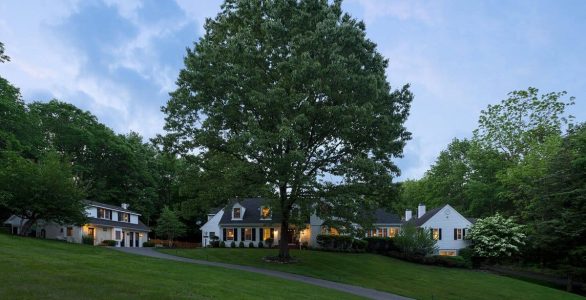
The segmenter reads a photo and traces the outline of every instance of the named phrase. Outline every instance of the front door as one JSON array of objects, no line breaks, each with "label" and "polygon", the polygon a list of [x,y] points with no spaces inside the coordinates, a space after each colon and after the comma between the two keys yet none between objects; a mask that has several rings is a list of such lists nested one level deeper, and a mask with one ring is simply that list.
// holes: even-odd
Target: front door
[{"label": "front door", "polygon": [[129,234],[129,247],[134,247],[134,234],[135,233],[131,232]]},{"label": "front door", "polygon": [[293,229],[289,229],[288,232],[288,242],[289,244],[293,244],[296,243],[295,236],[295,230]]},{"label": "front door", "polygon": [[126,245],[125,246],[126,232],[124,231],[122,231],[122,238],[120,243],[121,247],[125,247]]},{"label": "front door", "polygon": [[139,247],[139,237],[140,237],[138,232],[135,232],[135,247]]}]

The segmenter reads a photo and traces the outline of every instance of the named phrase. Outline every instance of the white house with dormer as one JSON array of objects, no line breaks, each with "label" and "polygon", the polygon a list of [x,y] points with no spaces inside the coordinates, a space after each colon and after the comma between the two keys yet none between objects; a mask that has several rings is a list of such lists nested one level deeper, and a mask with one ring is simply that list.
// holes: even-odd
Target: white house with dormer
[{"label": "white house with dormer", "polygon": [[[72,225],[63,225],[52,222],[46,222],[40,219],[33,227],[31,231],[31,235],[42,238],[63,240],[74,243],[82,243],[84,236],[92,237],[94,245],[98,245],[107,240],[115,240],[117,247],[142,247],[144,242],[148,241],[148,234],[151,229],[139,220],[140,213],[129,210],[127,204],[123,204],[118,206],[86,200],[84,202],[86,206],[85,211],[87,218],[87,224],[82,226]],[[20,230],[26,221],[18,217],[13,215],[3,223],[9,225],[13,234],[20,234]]]}]

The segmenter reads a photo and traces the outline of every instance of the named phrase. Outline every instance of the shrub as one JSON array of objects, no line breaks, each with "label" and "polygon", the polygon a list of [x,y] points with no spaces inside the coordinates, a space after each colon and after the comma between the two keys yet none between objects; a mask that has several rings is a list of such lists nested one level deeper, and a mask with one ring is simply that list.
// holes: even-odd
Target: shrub
[{"label": "shrub", "polygon": [[220,244],[219,237],[214,235],[215,236],[210,237],[210,243],[211,247],[216,248],[220,247]]},{"label": "shrub", "polygon": [[254,243],[252,242],[250,242],[248,247],[250,248],[254,248]]},{"label": "shrub", "polygon": [[107,246],[113,247],[117,245],[117,241],[113,240],[104,240],[103,242],[102,240],[102,245]]},{"label": "shrub", "polygon": [[236,246],[235,240],[234,242],[233,240],[230,244],[231,249],[232,248],[235,248]]},{"label": "shrub", "polygon": [[264,245],[262,241],[259,241],[258,246],[258,248],[264,248]]},{"label": "shrub", "polygon": [[394,239],[395,244],[400,251],[404,254],[408,256],[416,256],[414,255],[424,256],[429,255],[433,253],[437,250],[436,242],[433,238],[429,233],[429,232],[421,228],[418,228],[410,224],[405,226],[401,229],[399,233]]},{"label": "shrub", "polygon": [[219,246],[221,248],[226,248],[226,245],[224,241],[222,241]]},{"label": "shrub", "polygon": [[274,238],[270,237],[266,239],[265,242],[268,248],[272,248],[274,242]]},{"label": "shrub", "polygon": [[505,257],[509,257],[520,252],[520,247],[525,245],[526,236],[524,233],[524,226],[516,224],[512,218],[506,218],[497,213],[493,216],[477,220],[477,221],[467,233],[466,238],[471,240],[474,256],[486,258],[494,262]]},{"label": "shrub", "polygon": [[155,247],[155,243],[150,241],[147,241],[143,243],[143,247]]},{"label": "shrub", "polygon": [[244,248],[245,246],[244,242],[242,241],[240,241],[238,247],[240,248]]},{"label": "shrub", "polygon": [[399,251],[395,244],[393,238],[385,237],[368,237],[363,239],[366,244],[365,248],[367,252],[372,253],[376,253],[383,254],[389,251]]},{"label": "shrub", "polygon": [[436,255],[432,256],[414,255],[408,255],[404,253],[395,251],[389,251],[386,255],[403,260],[411,262],[420,264],[440,266],[452,268],[470,268],[470,266],[463,257],[457,256],[440,256]]},{"label": "shrub", "polygon": [[330,250],[347,250],[351,248],[353,240],[352,236],[330,235],[323,235],[321,234],[316,237],[318,243],[323,249]]},{"label": "shrub", "polygon": [[368,242],[364,240],[356,239],[352,241],[352,249],[357,250],[363,251],[367,248]]},{"label": "shrub", "polygon": [[88,245],[94,245],[94,240],[93,236],[84,235],[83,237],[82,235],[82,243]]},{"label": "shrub", "polygon": [[304,241],[301,245],[301,249],[305,249],[306,251],[309,247],[309,243],[306,241]]}]

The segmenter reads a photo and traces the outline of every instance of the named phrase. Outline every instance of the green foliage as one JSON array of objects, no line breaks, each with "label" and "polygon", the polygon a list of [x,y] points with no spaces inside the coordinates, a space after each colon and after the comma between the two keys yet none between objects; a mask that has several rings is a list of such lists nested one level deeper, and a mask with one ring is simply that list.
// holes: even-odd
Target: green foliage
[{"label": "green foliage", "polygon": [[[229,173],[230,177],[222,176],[221,186],[243,186],[246,179],[262,186],[280,210],[283,226],[280,237],[285,243],[293,203],[308,209],[325,194],[328,200],[342,194],[338,199],[348,206],[362,207],[360,200],[385,202],[392,188],[392,178],[399,171],[392,159],[401,155],[405,143],[410,137],[404,126],[413,96],[407,86],[393,92],[386,79],[387,61],[376,50],[376,45],[366,38],[364,24],[342,13],[341,2],[285,2],[227,1],[217,17],[206,22],[204,35],[186,55],[185,65],[177,81],[178,87],[165,107],[167,138],[177,152],[186,153],[197,149],[200,157],[220,162],[216,171]],[[323,182],[319,177],[325,174],[331,174],[345,178],[336,184]],[[233,196],[241,195],[246,191],[233,190],[224,192]],[[288,259],[288,251],[285,246],[278,256]],[[235,182],[226,182],[231,177]]]},{"label": "green foliage", "polygon": [[320,234],[316,236],[317,242],[322,248],[332,250],[346,250],[352,248],[353,239],[351,236],[339,235],[328,235]]},{"label": "green foliage", "polygon": [[259,241],[258,244],[258,248],[264,248],[264,245],[262,241]]},{"label": "green foliage", "polygon": [[370,253],[374,253],[383,254],[387,253],[389,251],[394,251],[398,250],[394,242],[394,238],[384,237],[367,237],[363,239],[367,244],[366,247],[366,251]]},{"label": "green foliage", "polygon": [[222,241],[219,246],[221,248],[226,248],[226,245],[224,241]]},{"label": "green foliage", "polygon": [[520,247],[524,245],[526,236],[522,226],[515,223],[512,218],[506,218],[497,213],[493,216],[479,219],[476,222],[468,232],[466,237],[472,242],[472,247],[474,255],[479,257],[486,258],[496,261],[504,257],[508,257],[520,253]]},{"label": "green foliage", "polygon": [[434,240],[428,232],[421,228],[418,228],[410,224],[405,224],[401,229],[397,235],[394,239],[394,243],[397,248],[405,255],[410,256],[424,256],[432,254],[437,251],[436,241]]},{"label": "green foliage", "polygon": [[150,241],[145,241],[147,242],[143,242],[143,247],[155,247],[155,243]]},{"label": "green foliage", "polygon": [[83,236],[82,237],[82,243],[88,245],[94,245],[94,237],[92,236],[85,235]]},{"label": "green foliage", "polygon": [[23,226],[21,234],[26,235],[37,220],[51,221],[62,224],[82,224],[86,219],[83,201],[84,193],[76,183],[68,163],[62,162],[56,153],[50,152],[45,155],[37,162],[25,159],[12,152],[0,153],[0,206],[6,207],[11,213],[28,220]]},{"label": "green foliage", "polygon": [[265,242],[265,244],[268,248],[272,248],[274,242],[274,238],[268,237],[270,238],[265,239],[264,244]]},{"label": "green foliage", "polygon": [[236,248],[236,244],[233,240],[230,244],[230,248]]},{"label": "green foliage", "polygon": [[254,248],[254,243],[253,242],[249,242],[248,248],[249,247],[250,248]]},{"label": "green foliage", "polygon": [[102,243],[102,245],[106,246],[115,247],[117,245],[117,241],[113,240],[103,240]]},{"label": "green foliage", "polygon": [[240,241],[238,245],[239,248],[245,248],[245,245],[243,241]]},{"label": "green foliage", "polygon": [[359,250],[366,250],[368,245],[368,243],[366,240],[354,239],[352,243],[352,249]]},{"label": "green foliage", "polygon": [[1,41],[0,43],[0,63],[4,63],[10,61],[10,57],[4,53],[5,51],[5,47],[3,43]]},{"label": "green foliage", "polygon": [[161,215],[157,221],[157,225],[155,229],[156,233],[165,237],[169,240],[169,246],[171,246],[174,238],[181,236],[185,233],[185,226],[179,219],[174,211],[165,206],[162,211]]}]

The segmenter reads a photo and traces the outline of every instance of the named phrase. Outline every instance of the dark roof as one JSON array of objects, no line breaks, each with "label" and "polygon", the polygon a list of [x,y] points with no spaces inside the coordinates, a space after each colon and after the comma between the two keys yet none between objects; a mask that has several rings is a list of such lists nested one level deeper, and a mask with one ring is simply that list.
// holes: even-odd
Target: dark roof
[{"label": "dark roof", "polygon": [[410,220],[404,223],[407,224],[412,224],[416,226],[421,226],[431,218],[437,213],[444,207],[448,204],[439,207],[432,210],[428,211],[422,216],[420,218],[416,218],[414,217]]},{"label": "dark roof", "polygon": [[[272,213],[272,218],[268,220],[260,219],[260,208],[266,203],[264,199],[260,198],[242,198],[240,199],[236,199],[230,204],[226,207],[223,215],[221,220],[219,224],[222,225],[233,224],[231,225],[244,224],[269,224],[280,223],[280,215]],[[244,215],[242,216],[242,220],[232,220],[232,207],[237,203],[244,207]]]},{"label": "dark roof", "polygon": [[135,212],[127,209],[125,209],[120,206],[112,205],[89,200],[84,200],[85,203],[89,205],[102,207],[118,211],[126,212],[135,214],[139,214]]},{"label": "dark roof", "polygon": [[126,229],[138,230],[145,231],[150,231],[150,228],[144,224],[139,220],[137,224],[130,223],[124,222],[113,221],[111,220],[88,217],[88,223],[90,224],[108,227],[118,227]]},{"label": "dark roof", "polygon": [[383,209],[376,209],[374,212],[374,219],[373,224],[401,224],[401,220],[400,216],[386,211]]}]

